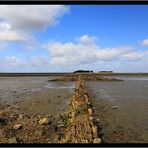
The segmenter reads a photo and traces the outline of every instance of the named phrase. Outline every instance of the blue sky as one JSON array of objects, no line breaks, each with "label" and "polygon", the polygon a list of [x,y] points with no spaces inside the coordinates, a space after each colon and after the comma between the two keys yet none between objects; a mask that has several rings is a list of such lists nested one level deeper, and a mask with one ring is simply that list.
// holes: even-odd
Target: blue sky
[{"label": "blue sky", "polygon": [[36,6],[32,5],[31,6],[15,5],[11,6],[1,5],[0,8],[0,72],[66,72],[81,69],[98,71],[107,70],[112,70],[118,72],[148,72],[148,6],[140,5],[65,5],[40,5]]}]

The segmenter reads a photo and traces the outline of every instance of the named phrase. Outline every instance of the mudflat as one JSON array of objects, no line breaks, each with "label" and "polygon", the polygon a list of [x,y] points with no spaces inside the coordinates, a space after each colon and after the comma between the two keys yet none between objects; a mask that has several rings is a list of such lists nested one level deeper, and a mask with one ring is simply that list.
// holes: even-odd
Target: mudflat
[{"label": "mudflat", "polygon": [[[10,77],[0,78],[0,142],[3,143],[57,143],[62,135],[64,128],[61,120],[60,115],[66,111],[72,95],[74,91],[75,82],[70,83],[68,82],[49,82],[47,81],[58,77],[46,76],[44,77]],[[147,143],[148,135],[148,129],[147,106],[148,102],[147,95],[147,81],[141,80],[137,81],[133,80],[134,81],[112,82],[87,82],[87,87],[91,104],[92,104],[95,117],[99,118],[99,131],[98,133],[104,143]]]},{"label": "mudflat", "polygon": [[[53,88],[47,88],[47,80],[51,79],[46,77],[44,78],[28,78],[15,78],[1,79],[3,84],[0,88],[2,90],[0,94],[1,99],[0,121],[1,122],[0,129],[0,142],[3,143],[56,143],[58,140],[57,129],[59,132],[58,123],[60,127],[60,115],[66,110],[71,97],[73,90],[66,87],[62,88],[51,87]],[[44,126],[44,123],[40,124],[41,119],[46,119],[48,122]],[[15,126],[18,127],[18,129],[15,129]]]},{"label": "mudflat", "polygon": [[131,78],[132,80],[129,79],[122,82],[99,82],[101,83],[93,82],[88,82],[87,85],[89,89],[90,95],[90,101],[91,101],[94,108],[95,116],[99,118],[100,120],[100,135],[105,143],[147,143],[148,141],[148,115],[147,117],[148,110],[147,106],[148,102],[148,91],[147,93],[148,85],[147,77],[146,79]]}]

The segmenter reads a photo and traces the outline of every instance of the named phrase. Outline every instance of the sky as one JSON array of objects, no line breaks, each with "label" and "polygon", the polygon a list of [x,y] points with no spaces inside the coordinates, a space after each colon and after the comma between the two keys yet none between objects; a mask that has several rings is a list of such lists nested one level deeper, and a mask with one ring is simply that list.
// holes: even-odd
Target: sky
[{"label": "sky", "polygon": [[95,72],[107,70],[118,72],[148,72],[148,5],[0,5],[0,72],[72,72],[79,69],[88,70],[92,70]]}]

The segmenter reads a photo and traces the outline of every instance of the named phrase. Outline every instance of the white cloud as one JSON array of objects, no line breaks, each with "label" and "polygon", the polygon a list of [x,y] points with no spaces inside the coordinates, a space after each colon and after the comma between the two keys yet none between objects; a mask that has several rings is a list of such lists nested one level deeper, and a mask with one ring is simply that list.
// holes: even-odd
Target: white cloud
[{"label": "white cloud", "polygon": [[86,34],[83,35],[83,36],[76,38],[76,42],[77,41],[81,43],[88,44],[94,44],[94,42],[98,39],[94,36],[89,36]]},{"label": "white cloud", "polygon": [[22,42],[26,41],[25,36],[20,34],[20,33],[14,31],[8,30],[6,31],[0,31],[0,41],[9,42]]},{"label": "white cloud", "polygon": [[27,65],[31,67],[37,66],[35,67],[42,66],[49,65],[49,58],[43,55],[41,55],[39,56],[31,57],[27,58],[28,62],[27,61],[28,64]]},{"label": "white cloud", "polygon": [[148,51],[134,51],[130,53],[124,55],[124,57],[130,61],[135,61],[144,60],[148,59]]},{"label": "white cloud", "polygon": [[16,67],[20,67],[24,65],[25,64],[23,64],[21,59],[16,57],[17,56],[10,56],[12,57],[8,56],[7,57],[3,59],[3,65],[5,66]]},{"label": "white cloud", "polygon": [[38,55],[40,56],[35,56],[31,57],[33,56],[25,57],[9,56],[2,58],[0,58],[0,67],[11,67],[16,68],[31,67],[38,67],[42,66],[49,65],[49,58],[43,55]]},{"label": "white cloud", "polygon": [[[12,68],[14,70],[13,68],[19,69],[26,69],[26,70],[30,68],[30,71],[36,70],[36,68],[39,72],[41,68],[43,70],[50,68],[49,67],[57,68],[56,67],[63,70],[65,65],[65,71],[71,69],[73,69],[73,71],[78,68],[93,69],[91,70],[96,69],[96,71],[103,70],[107,70],[105,69],[111,70],[122,71],[123,69],[125,70],[132,71],[132,67],[128,69],[127,67],[128,63],[130,65],[136,65],[136,63],[141,63],[142,67],[143,67],[148,64],[148,51],[143,51],[137,50],[132,47],[128,46],[124,46],[112,48],[102,48],[95,42],[97,38],[85,34],[85,35],[75,38],[75,42],[60,43],[62,42],[50,42],[46,45],[44,45],[44,48],[49,52],[49,56],[42,55],[36,56],[21,57],[17,56],[9,56],[4,58],[0,58],[0,68],[3,69],[6,67]],[[138,67],[133,68],[135,71],[139,69],[141,70],[140,66]],[[27,47],[31,50],[33,50],[31,45]],[[4,27],[8,29],[9,31],[10,27],[9,27]]]},{"label": "white cloud", "polygon": [[8,23],[4,21],[1,21],[0,24],[0,31],[5,31],[6,29],[6,31],[11,29],[11,25]]},{"label": "white cloud", "polygon": [[34,35],[33,37],[29,32],[25,32],[20,30],[13,30],[11,25],[7,22],[2,21],[4,22],[0,22],[0,41],[3,42],[7,43],[12,42],[20,43],[24,43],[31,44],[29,43],[33,44],[35,41]]},{"label": "white cloud", "polygon": [[117,59],[121,57],[125,54],[130,52],[134,49],[133,48],[129,46],[124,46],[126,47],[111,48],[101,49],[96,52],[96,53],[98,60],[107,61],[112,61]]},{"label": "white cloud", "polygon": [[78,65],[98,62],[101,61],[112,61],[117,59],[118,58],[122,57],[122,55],[126,54],[132,51],[133,49],[132,47],[128,47],[110,48],[102,49],[95,43],[96,37],[92,37],[87,35],[84,35],[76,39],[76,42],[74,43],[66,43],[54,42],[50,42],[47,46],[46,44],[46,49],[50,52],[51,58],[51,64],[58,65]]},{"label": "white cloud", "polygon": [[148,46],[148,39],[143,39],[145,40],[141,41],[141,45],[144,46]]},{"label": "white cloud", "polygon": [[0,5],[0,42],[6,43],[8,44],[13,42],[16,43],[20,43],[26,46],[24,49],[31,49],[31,50],[39,44],[36,37],[33,35],[34,31],[42,31],[48,27],[54,26],[54,25],[58,24],[59,20],[63,15],[69,11],[69,7],[61,5],[18,5]]},{"label": "white cloud", "polygon": [[30,30],[43,30],[45,27],[50,26],[56,25],[61,17],[66,13],[69,11],[69,7],[61,5],[1,5],[0,8],[0,15],[3,19],[11,24],[13,29]]},{"label": "white cloud", "polygon": [[22,36],[18,33],[14,31],[11,30],[11,25],[9,23],[2,21],[4,22],[0,22],[0,41],[6,42],[4,41],[8,42],[6,41],[10,42],[9,41],[11,42],[14,41],[18,42],[24,40]]}]

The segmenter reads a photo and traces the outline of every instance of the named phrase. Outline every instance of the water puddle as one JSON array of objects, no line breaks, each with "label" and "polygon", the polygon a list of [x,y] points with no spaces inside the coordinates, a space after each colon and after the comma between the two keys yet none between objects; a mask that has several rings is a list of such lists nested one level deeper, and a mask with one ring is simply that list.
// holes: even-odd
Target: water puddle
[{"label": "water puddle", "polygon": [[136,76],[138,77],[132,76],[109,76],[109,78],[115,78],[125,80],[132,80],[136,81],[134,80],[143,81],[148,81],[148,77],[140,77]]},{"label": "water puddle", "polygon": [[43,87],[48,88],[60,89],[64,89],[62,88],[67,89],[74,89],[75,87],[75,83],[71,83],[67,82],[69,83],[65,82],[49,82]]},{"label": "water puddle", "polygon": [[42,88],[33,88],[32,87],[31,92],[37,92],[42,90]]},{"label": "water puddle", "polygon": [[98,94],[101,98],[106,99],[112,101],[113,101],[115,100],[116,99],[107,94],[105,90],[103,89],[99,89]]},{"label": "water puddle", "polygon": [[122,79],[129,80],[137,80],[148,81],[148,78],[138,77],[132,77],[134,78],[127,77],[129,78],[124,78]]}]

